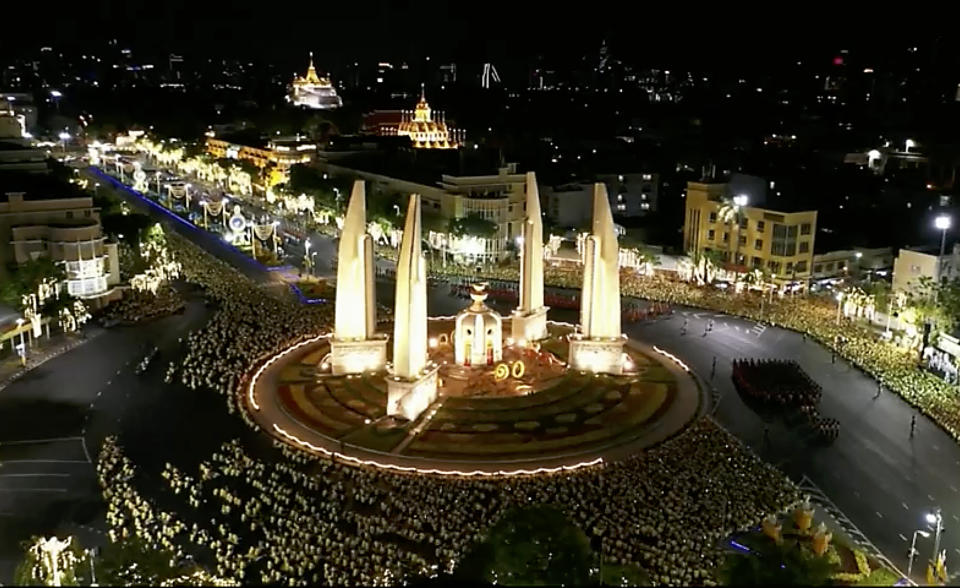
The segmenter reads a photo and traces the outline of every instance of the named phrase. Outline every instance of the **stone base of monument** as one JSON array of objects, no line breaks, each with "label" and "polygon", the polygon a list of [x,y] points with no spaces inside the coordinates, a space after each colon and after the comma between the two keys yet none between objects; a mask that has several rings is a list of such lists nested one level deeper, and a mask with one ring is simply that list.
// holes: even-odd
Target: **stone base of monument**
[{"label": "stone base of monument", "polygon": [[536,341],[548,337],[547,324],[547,317],[548,307],[542,307],[526,313],[522,313],[516,309],[511,316],[511,335],[514,340]]},{"label": "stone base of monument", "polygon": [[429,367],[419,378],[413,380],[401,379],[396,379],[392,376],[387,376],[387,404],[386,411],[387,415],[399,415],[412,421],[416,419],[429,405],[435,401],[438,395],[438,366]]},{"label": "stone base of monument", "polygon": [[618,375],[623,374],[623,349],[625,341],[623,338],[609,339],[584,339],[571,336],[569,346],[568,361],[571,369],[586,371],[594,373],[604,373]]},{"label": "stone base of monument", "polygon": [[331,351],[330,362],[332,373],[336,375],[356,374],[381,371],[385,368],[387,355],[387,336],[382,338],[362,340],[339,340],[332,337],[330,343]]}]

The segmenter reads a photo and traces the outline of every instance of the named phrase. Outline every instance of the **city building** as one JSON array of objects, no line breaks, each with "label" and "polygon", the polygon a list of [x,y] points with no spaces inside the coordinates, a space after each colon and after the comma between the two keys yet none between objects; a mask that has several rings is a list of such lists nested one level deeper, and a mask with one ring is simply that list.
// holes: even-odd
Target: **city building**
[{"label": "city building", "polygon": [[337,95],[336,91],[328,77],[319,77],[313,63],[313,57],[311,51],[307,71],[304,77],[295,76],[289,88],[287,100],[294,105],[312,109],[328,110],[342,107],[342,99]]},{"label": "city building", "polygon": [[[649,173],[629,173],[625,174],[598,174],[594,180],[606,185],[611,209],[615,218],[633,218],[642,217],[656,210],[658,186],[658,175]],[[588,222],[592,215],[593,199],[593,184],[586,182],[574,182],[556,186],[542,188],[545,213],[554,224],[565,227],[578,227]]]},{"label": "city building", "polygon": [[746,272],[756,269],[767,269],[778,286],[806,288],[811,277],[817,217],[817,211],[784,212],[749,206],[748,202],[737,202],[738,196],[732,193],[728,184],[688,182],[686,194],[683,246],[685,251],[694,256],[702,256],[711,252],[719,252],[725,271]]},{"label": "city building", "polygon": [[892,288],[894,292],[913,292],[921,277],[926,277],[933,280],[941,279],[950,279],[960,276],[960,242],[940,258],[939,246],[901,248],[893,264]]},{"label": "city building", "polygon": [[261,169],[270,166],[274,166],[282,172],[288,171],[291,166],[298,164],[308,164],[313,161],[317,151],[317,144],[308,138],[300,135],[278,137],[267,140],[251,136],[231,139],[230,137],[218,138],[208,134],[206,141],[206,152],[217,158],[226,158],[247,161]]},{"label": "city building", "polygon": [[100,224],[99,209],[94,207],[92,197],[28,197],[22,192],[4,194],[0,202],[0,277],[4,274],[10,264],[22,264],[41,257],[47,257],[64,266],[67,275],[62,287],[70,294],[87,300],[95,307],[118,298],[121,293],[114,288],[119,282],[119,263],[116,244],[107,242]]},{"label": "city building", "polygon": [[462,145],[465,137],[464,132],[447,126],[444,112],[433,111],[426,100],[422,89],[421,96],[413,111],[401,110],[378,110],[364,115],[362,128],[365,133],[383,136],[405,136],[409,138],[413,147],[420,149],[456,149]]},{"label": "city building", "polygon": [[[32,93],[22,92],[0,92],[0,104],[6,102],[6,110],[11,110],[13,114],[21,123],[23,134],[26,136],[32,133],[36,130],[37,120],[38,115],[37,110]],[[1,105],[0,110],[5,110]]]},{"label": "city building", "polygon": [[884,248],[857,248],[831,251],[813,255],[813,270],[811,278],[816,282],[828,280],[837,280],[849,277],[859,277],[866,274],[875,274],[883,277],[892,269],[894,260],[892,247]]}]

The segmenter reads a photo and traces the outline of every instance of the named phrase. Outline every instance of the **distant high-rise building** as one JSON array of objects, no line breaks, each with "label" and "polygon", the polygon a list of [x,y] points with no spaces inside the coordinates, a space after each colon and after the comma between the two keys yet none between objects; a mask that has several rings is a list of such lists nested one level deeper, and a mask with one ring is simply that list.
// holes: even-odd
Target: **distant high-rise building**
[{"label": "distant high-rise building", "polygon": [[450,63],[439,66],[441,83],[448,83],[452,84],[457,82],[457,67],[455,63]]}]

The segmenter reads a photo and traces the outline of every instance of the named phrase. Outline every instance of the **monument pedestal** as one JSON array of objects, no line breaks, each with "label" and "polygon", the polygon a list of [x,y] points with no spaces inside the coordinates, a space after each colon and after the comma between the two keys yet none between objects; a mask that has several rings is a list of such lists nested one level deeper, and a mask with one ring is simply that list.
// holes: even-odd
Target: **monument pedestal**
[{"label": "monument pedestal", "polygon": [[569,364],[572,369],[598,373],[621,375],[623,370],[623,350],[624,338],[608,339],[587,339],[571,337],[569,345]]},{"label": "monument pedestal", "polygon": [[387,400],[386,415],[400,415],[411,421],[415,420],[428,406],[436,400],[438,393],[438,372],[439,366],[433,366],[428,368],[419,378],[411,380],[403,379],[396,379],[392,376],[387,377]]},{"label": "monument pedestal", "polygon": [[331,338],[331,368],[334,375],[356,374],[380,371],[384,369],[386,362],[386,356],[387,336],[374,339],[352,340],[339,340],[335,338]]},{"label": "monument pedestal", "polygon": [[511,335],[514,340],[537,341],[547,337],[547,327],[546,323],[548,307],[544,306],[525,313],[518,310],[514,310],[511,316]]}]

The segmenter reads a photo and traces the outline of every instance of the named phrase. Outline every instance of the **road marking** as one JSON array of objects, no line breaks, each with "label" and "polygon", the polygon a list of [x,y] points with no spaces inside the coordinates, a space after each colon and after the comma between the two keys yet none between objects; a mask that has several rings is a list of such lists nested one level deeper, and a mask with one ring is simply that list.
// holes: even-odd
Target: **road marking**
[{"label": "road marking", "polygon": [[69,477],[71,474],[63,473],[22,473],[20,474],[0,474],[0,478],[31,477]]},{"label": "road marking", "polygon": [[87,463],[92,463],[90,457],[85,441],[85,439],[81,437],[81,441],[83,448],[84,453],[87,461]]},{"label": "road marking", "polygon": [[883,518],[883,515],[878,511],[874,513],[880,518]]},{"label": "road marking", "polygon": [[958,489],[952,485],[948,487],[955,493],[959,492],[958,491]]},{"label": "road marking", "polygon": [[36,488],[14,489],[0,488],[0,492],[67,492],[67,488]]},{"label": "road marking", "polygon": [[937,444],[933,444],[932,447],[933,449],[938,451],[939,450],[939,446]]},{"label": "road marking", "polygon": [[931,502],[935,502],[935,499],[931,496],[933,495],[928,494],[927,496],[930,501]]},{"label": "road marking", "polygon": [[38,444],[61,441],[78,440],[82,437],[74,436],[69,437],[59,437],[53,438],[33,439],[9,441],[0,441],[0,445],[34,444]]},{"label": "road marking", "polygon": [[904,502],[901,502],[902,507],[906,510],[910,510],[909,509],[908,505]]},{"label": "road marking", "polygon": [[901,533],[897,535],[899,536],[899,538],[903,541],[907,541],[907,537]]}]

